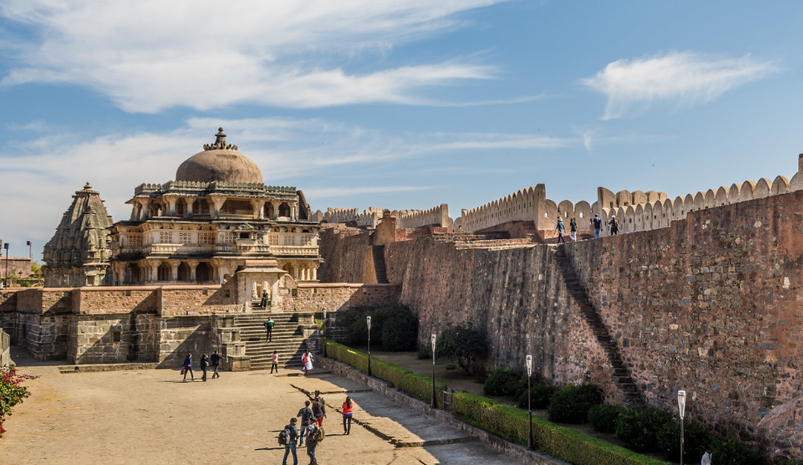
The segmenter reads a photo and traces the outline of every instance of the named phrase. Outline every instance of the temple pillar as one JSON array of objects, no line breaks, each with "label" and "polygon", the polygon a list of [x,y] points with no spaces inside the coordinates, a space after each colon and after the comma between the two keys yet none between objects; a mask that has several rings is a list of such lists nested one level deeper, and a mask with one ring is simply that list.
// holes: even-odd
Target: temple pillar
[{"label": "temple pillar", "polygon": [[179,261],[175,260],[171,260],[167,263],[169,263],[171,267],[171,281],[174,282],[178,281],[178,271],[180,263]]},{"label": "temple pillar", "polygon": [[220,215],[220,211],[222,207],[225,202],[225,198],[218,197],[216,196],[212,196],[214,197],[210,197],[213,203],[213,211],[212,215],[214,219],[219,219]]},{"label": "temple pillar", "polygon": [[165,200],[167,204],[167,209],[166,216],[175,216],[176,214],[176,206],[177,198],[175,197],[163,197]]},{"label": "temple pillar", "polygon": [[196,279],[196,274],[197,266],[201,263],[197,260],[189,260],[186,262],[190,269],[190,281],[195,283]]},{"label": "temple pillar", "polygon": [[254,210],[256,214],[255,217],[257,219],[264,219],[264,206],[266,202],[263,200],[252,200],[251,202]]},{"label": "temple pillar", "polygon": [[293,277],[297,280],[301,279],[299,277],[300,270],[298,264],[294,264],[293,269],[294,273]]},{"label": "temple pillar", "polygon": [[153,260],[148,263],[150,271],[149,272],[150,276],[149,280],[152,282],[157,282],[158,280],[158,268],[160,264],[157,260]]},{"label": "temple pillar", "polygon": [[312,270],[312,279],[313,281],[317,281],[317,267],[313,267]]}]

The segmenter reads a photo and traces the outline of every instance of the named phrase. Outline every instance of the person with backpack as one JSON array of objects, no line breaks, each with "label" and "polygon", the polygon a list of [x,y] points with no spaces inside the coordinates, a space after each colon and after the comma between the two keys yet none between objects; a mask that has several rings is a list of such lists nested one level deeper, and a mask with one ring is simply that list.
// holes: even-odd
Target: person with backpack
[{"label": "person with backpack", "polygon": [[319,443],[324,439],[325,435],[323,427],[314,425],[309,425],[309,432],[307,442],[307,454],[311,460],[310,465],[317,465],[318,463],[315,456],[316,449]]},{"label": "person with backpack", "polygon": [[300,409],[296,416],[301,418],[301,436],[299,440],[299,447],[303,446],[304,438],[307,433],[307,428],[314,420],[314,414],[310,407],[311,403],[309,400],[307,400],[304,407]]},{"label": "person with backpack", "polygon": [[296,450],[296,443],[299,436],[299,432],[296,426],[297,418],[290,418],[290,424],[286,425],[283,430],[279,434],[278,441],[280,446],[285,446],[285,453],[283,459],[282,465],[287,465],[287,459],[289,454],[292,453],[293,459],[293,465],[298,465],[297,453]]},{"label": "person with backpack", "polygon": [[594,230],[595,230],[595,237],[598,238],[600,237],[601,224],[602,222],[601,218],[599,218],[598,214],[595,214],[595,215],[592,221]]},{"label": "person with backpack", "polygon": [[563,234],[565,231],[565,226],[562,220],[562,218],[558,218],[558,221],[555,229],[558,231],[558,244],[563,243],[565,243],[565,239],[563,238]]},{"label": "person with backpack", "polygon": [[618,235],[618,220],[617,220],[615,215],[611,215],[613,216],[609,222],[611,235]]},{"label": "person with backpack", "polygon": [[347,396],[342,408],[343,422],[344,432],[345,436],[350,434],[350,429],[352,420],[353,404],[350,396]]},{"label": "person with backpack", "polygon": [[206,382],[207,375],[207,371],[209,364],[209,362],[206,354],[202,354],[200,364],[202,371],[202,382]]},{"label": "person with backpack", "polygon": [[191,376],[191,380],[195,381],[194,380],[194,377],[192,369],[192,355],[188,354],[183,363],[183,376],[184,376],[183,380],[186,381],[186,375],[188,371]]},{"label": "person with backpack", "polygon": [[577,242],[577,233],[578,229],[577,228],[577,224],[575,220],[575,218],[572,218],[570,222],[570,237],[573,241]]},{"label": "person with backpack", "polygon": [[[312,409],[315,414],[315,421],[318,426],[322,426],[323,420],[326,416],[326,408],[324,398],[320,395],[320,391],[316,390],[314,394],[315,394],[313,401],[313,409]],[[317,413],[315,406],[317,404],[318,408]]]},{"label": "person with backpack", "polygon": [[269,319],[264,322],[264,326],[266,327],[266,341],[264,342],[272,342],[272,331],[274,327],[275,323],[270,316]]},{"label": "person with backpack", "polygon": [[212,378],[219,378],[220,376],[218,372],[220,362],[221,358],[217,351],[215,350],[211,356],[210,358],[213,369],[213,373]]}]

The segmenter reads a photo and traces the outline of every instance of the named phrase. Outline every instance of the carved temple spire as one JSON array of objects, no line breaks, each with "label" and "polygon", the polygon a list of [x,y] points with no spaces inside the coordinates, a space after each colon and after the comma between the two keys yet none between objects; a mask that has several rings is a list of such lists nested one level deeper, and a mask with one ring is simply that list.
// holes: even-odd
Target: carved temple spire
[{"label": "carved temple spire", "polygon": [[226,135],[223,131],[223,127],[219,127],[219,131],[216,135],[216,140],[214,144],[204,144],[204,150],[231,150],[235,151],[239,148],[233,144],[226,144]]}]

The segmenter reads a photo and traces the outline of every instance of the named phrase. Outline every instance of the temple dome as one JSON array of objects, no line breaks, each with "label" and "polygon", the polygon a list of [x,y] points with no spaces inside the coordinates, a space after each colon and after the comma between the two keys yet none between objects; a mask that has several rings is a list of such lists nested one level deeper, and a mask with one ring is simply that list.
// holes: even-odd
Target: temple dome
[{"label": "temple dome", "polygon": [[251,160],[238,152],[236,145],[226,144],[225,135],[220,127],[214,144],[204,145],[204,151],[197,153],[183,162],[176,171],[176,181],[184,181],[207,182],[217,181],[247,183],[263,183],[262,174],[258,166]]}]

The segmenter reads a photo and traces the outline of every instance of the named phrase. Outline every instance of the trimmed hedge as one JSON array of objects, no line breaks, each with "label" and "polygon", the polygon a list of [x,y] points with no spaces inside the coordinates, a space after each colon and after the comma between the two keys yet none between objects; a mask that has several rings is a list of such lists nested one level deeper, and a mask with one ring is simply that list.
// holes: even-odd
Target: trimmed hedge
[{"label": "trimmed hedge", "polygon": [[[373,357],[371,363],[372,376],[387,382],[400,391],[426,403],[430,403],[432,395],[432,383],[430,377],[417,374],[408,369]],[[367,374],[368,358],[367,354],[329,340],[325,340],[326,348],[328,357],[346,364],[362,372]],[[443,383],[435,380],[436,395],[436,404],[437,408],[443,408],[442,392],[447,390],[447,386]]]},{"label": "trimmed hedge", "polygon": [[[534,446],[541,452],[576,465],[666,465],[667,462],[660,461],[592,437],[571,429],[555,425],[538,417],[533,417],[533,426]],[[528,412],[496,403],[489,399],[467,393],[453,394],[453,409],[452,413],[471,424],[495,433],[509,440],[526,445],[528,437]]]}]

